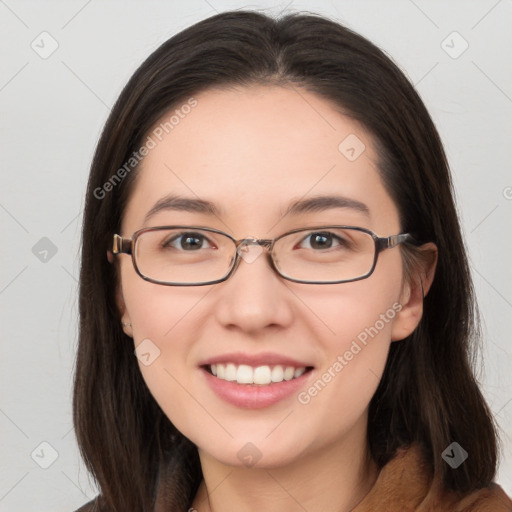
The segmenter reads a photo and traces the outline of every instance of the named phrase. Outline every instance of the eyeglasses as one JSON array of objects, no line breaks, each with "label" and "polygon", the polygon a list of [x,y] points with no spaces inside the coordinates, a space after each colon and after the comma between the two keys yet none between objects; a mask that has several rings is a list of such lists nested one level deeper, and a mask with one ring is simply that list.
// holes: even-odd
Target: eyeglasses
[{"label": "eyeglasses", "polygon": [[282,277],[290,281],[309,284],[336,284],[366,279],[373,273],[380,252],[406,242],[414,242],[413,237],[407,233],[382,238],[366,228],[350,226],[326,226],[296,229],[283,234],[273,239],[260,239],[248,238],[237,240],[228,234],[213,228],[184,226],[149,227],[136,231],[131,238],[124,238],[116,233],[113,238],[113,253],[117,255],[122,253],[131,255],[135,270],[142,279],[157,284],[173,286],[199,286],[223,282],[233,274],[242,258],[250,264],[266,247],[270,266]]}]

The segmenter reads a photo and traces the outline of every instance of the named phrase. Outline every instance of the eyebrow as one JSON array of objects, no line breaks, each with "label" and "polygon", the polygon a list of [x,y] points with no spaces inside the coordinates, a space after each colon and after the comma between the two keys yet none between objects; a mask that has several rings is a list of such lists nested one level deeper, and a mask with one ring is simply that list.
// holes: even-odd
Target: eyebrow
[{"label": "eyebrow", "polygon": [[163,197],[157,201],[153,207],[147,213],[144,220],[146,222],[154,215],[161,211],[171,210],[205,214],[213,216],[221,216],[221,209],[211,202],[206,200],[185,197],[171,194]]},{"label": "eyebrow", "polygon": [[[360,201],[340,196],[324,195],[295,201],[291,203],[283,214],[283,216],[325,211],[330,209],[341,208],[356,210],[366,216],[370,216],[370,211],[367,205]],[[211,201],[195,198],[189,198],[172,194],[159,199],[146,215],[144,221],[145,223],[153,216],[159,212],[170,210],[204,214],[214,216],[221,217],[223,212],[221,208]]]},{"label": "eyebrow", "polygon": [[308,199],[292,202],[284,213],[284,217],[289,214],[296,215],[306,213],[317,212],[337,208],[353,209],[368,216],[370,215],[370,211],[367,205],[357,200],[352,199],[340,196],[335,196],[330,195],[326,196],[316,196]]}]

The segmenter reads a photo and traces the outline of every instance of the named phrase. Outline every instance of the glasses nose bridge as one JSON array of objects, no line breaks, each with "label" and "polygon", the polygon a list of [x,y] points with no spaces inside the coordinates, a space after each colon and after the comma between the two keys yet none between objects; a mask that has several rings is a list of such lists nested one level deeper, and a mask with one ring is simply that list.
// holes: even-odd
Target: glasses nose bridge
[{"label": "glasses nose bridge", "polygon": [[274,239],[259,239],[252,237],[242,239],[238,240],[234,240],[236,248],[235,256],[232,261],[233,263],[233,268],[230,274],[236,271],[242,259],[246,260],[246,258],[242,256],[243,249],[251,246],[259,246],[267,249],[266,255],[271,268],[276,270],[275,265],[273,258],[272,250],[274,243]]},{"label": "glasses nose bridge", "polygon": [[270,239],[258,239],[251,237],[238,240],[236,240],[235,243],[237,249],[242,246],[253,245],[257,245],[265,247],[269,252],[272,248],[274,240]]}]

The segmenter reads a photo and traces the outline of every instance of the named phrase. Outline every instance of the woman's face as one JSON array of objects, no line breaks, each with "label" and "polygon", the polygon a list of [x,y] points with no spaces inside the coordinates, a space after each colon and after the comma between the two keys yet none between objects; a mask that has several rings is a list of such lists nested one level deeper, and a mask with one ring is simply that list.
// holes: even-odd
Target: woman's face
[{"label": "woman's face", "polygon": [[[137,275],[129,256],[119,256],[121,275],[119,299],[123,322],[132,323],[125,331],[139,348],[139,366],[147,386],[171,422],[206,455],[230,465],[278,466],[336,445],[348,447],[366,438],[367,408],[381,377],[391,341],[402,339],[414,329],[418,320],[408,312],[408,286],[402,286],[402,266],[399,248],[383,251],[374,272],[368,279],[347,283],[322,285],[300,284],[282,279],[270,268],[265,251],[242,260],[234,274],[225,282],[203,286],[164,286],[147,282]],[[156,143],[144,160],[122,222],[122,236],[129,237],[143,227],[173,225],[212,227],[226,232],[238,239],[250,237],[270,239],[292,229],[328,225],[348,225],[368,228],[381,237],[400,233],[398,211],[379,178],[372,140],[358,124],[338,113],[330,103],[304,90],[257,86],[235,90],[209,90],[194,97],[198,103],[171,128],[160,130]],[[303,367],[309,370],[297,378],[269,384],[240,384],[211,375],[210,363],[222,364],[241,375],[270,375],[277,381]],[[291,203],[324,196],[338,196],[365,204],[366,210],[349,206],[321,207],[284,215]],[[218,214],[165,207],[146,217],[156,204],[170,194],[214,203]]]}]

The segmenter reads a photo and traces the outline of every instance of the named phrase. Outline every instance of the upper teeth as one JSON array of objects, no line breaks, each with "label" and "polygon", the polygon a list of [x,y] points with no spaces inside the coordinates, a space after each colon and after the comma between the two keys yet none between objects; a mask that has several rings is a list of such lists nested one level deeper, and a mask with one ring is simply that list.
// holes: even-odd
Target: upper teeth
[{"label": "upper teeth", "polygon": [[285,380],[287,381],[301,376],[306,370],[305,366],[297,368],[290,366],[285,367],[278,365],[271,367],[267,365],[254,368],[246,364],[237,365],[230,363],[226,364],[216,364],[210,365],[211,373],[219,378],[228,381],[235,381],[240,384],[257,384],[262,385],[281,382]]}]

